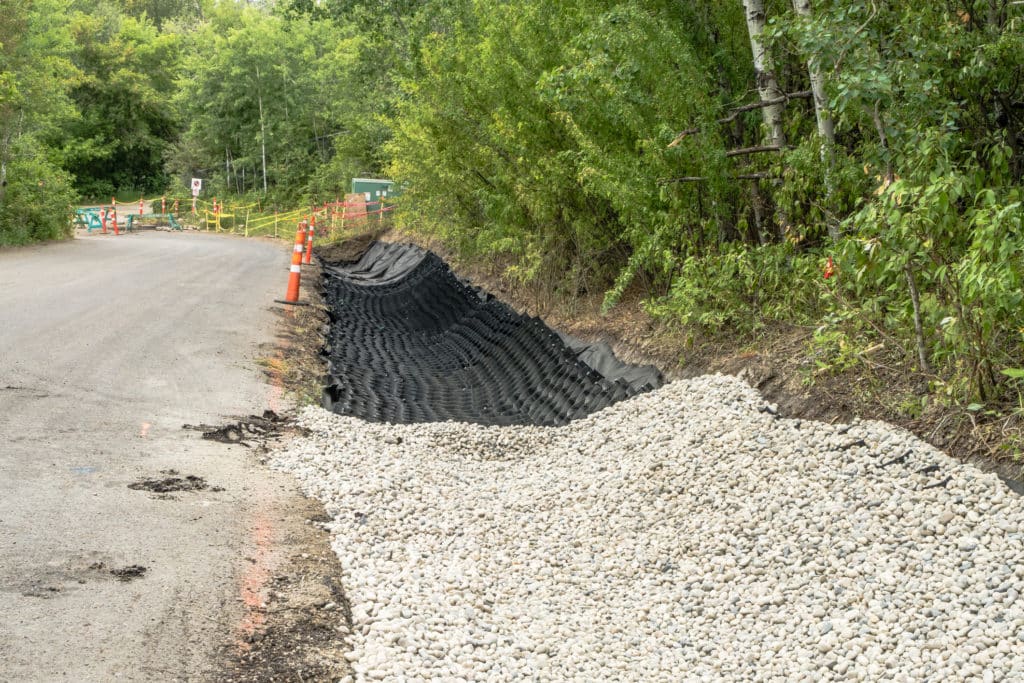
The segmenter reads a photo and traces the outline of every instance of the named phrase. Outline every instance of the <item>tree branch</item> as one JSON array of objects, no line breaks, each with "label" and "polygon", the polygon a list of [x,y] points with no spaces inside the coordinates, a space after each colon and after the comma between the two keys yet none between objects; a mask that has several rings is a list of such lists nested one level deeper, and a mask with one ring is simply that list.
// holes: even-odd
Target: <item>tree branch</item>
[{"label": "tree branch", "polygon": [[743,156],[760,153],[784,151],[785,147],[778,145],[764,145],[737,149],[727,151],[725,155],[727,157],[732,157]]},{"label": "tree branch", "polygon": [[[658,179],[657,184],[662,185],[678,183],[689,183],[706,182],[709,178],[701,176],[685,176],[676,178]],[[775,175],[767,172],[757,172],[753,173],[738,174],[731,177],[738,180],[758,180],[779,177]]]},{"label": "tree branch", "polygon": [[703,182],[707,181],[707,177],[693,176],[685,176],[687,177],[682,177],[663,179],[657,180],[658,184],[687,183]]},{"label": "tree branch", "polygon": [[718,123],[724,124],[729,123],[734,120],[739,114],[758,109],[785,103],[792,99],[809,99],[813,97],[812,90],[805,90],[786,94],[780,97],[749,104],[732,109],[729,116],[718,120]]},{"label": "tree branch", "polygon": [[[814,96],[811,90],[805,90],[786,94],[779,98],[744,105],[730,109],[730,115],[716,120],[720,124],[728,124],[735,120],[739,114],[770,106],[785,103],[793,99],[810,99]],[[690,128],[679,133],[668,146],[668,148],[673,148],[679,145],[686,136],[697,134],[702,131],[698,128]]]}]

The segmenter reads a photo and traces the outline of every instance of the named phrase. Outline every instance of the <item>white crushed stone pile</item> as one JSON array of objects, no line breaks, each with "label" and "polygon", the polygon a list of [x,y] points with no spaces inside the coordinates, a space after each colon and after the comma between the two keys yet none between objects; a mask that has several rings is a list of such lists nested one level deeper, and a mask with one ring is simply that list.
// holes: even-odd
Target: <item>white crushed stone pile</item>
[{"label": "white crushed stone pile", "polygon": [[708,376],[671,384],[561,428],[489,427],[450,423],[397,426],[366,423],[313,408],[301,420],[311,432],[277,455],[276,466],[294,473],[335,519],[331,527],[352,612],[351,659],[358,680],[593,681],[767,680],[1024,681],[1024,502],[995,477],[955,461],[900,429],[876,422],[836,425],[775,418],[756,391],[734,377]]}]

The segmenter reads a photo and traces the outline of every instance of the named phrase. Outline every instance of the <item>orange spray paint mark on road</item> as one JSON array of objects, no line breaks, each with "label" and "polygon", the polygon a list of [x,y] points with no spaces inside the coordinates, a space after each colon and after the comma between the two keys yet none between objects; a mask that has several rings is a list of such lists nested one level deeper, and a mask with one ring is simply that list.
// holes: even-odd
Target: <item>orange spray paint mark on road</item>
[{"label": "orange spray paint mark on road", "polygon": [[281,408],[284,395],[284,389],[278,380],[271,385],[271,391],[268,400],[270,409],[276,413],[281,413]]},{"label": "orange spray paint mark on road", "polygon": [[[251,650],[250,637],[266,624],[265,595],[274,560],[272,552],[273,540],[273,526],[265,512],[259,511],[253,519],[252,526],[254,554],[242,575],[239,585],[240,599],[244,607],[244,613],[237,629],[238,636],[235,647],[244,652]],[[279,413],[285,405],[284,363],[285,357],[285,348],[279,345],[275,350],[272,358],[265,359],[270,388],[267,398],[271,410]],[[293,309],[286,309],[285,313],[291,321],[295,313]]]},{"label": "orange spray paint mark on road", "polygon": [[248,642],[253,634],[266,623],[266,615],[264,611],[265,589],[270,575],[271,549],[273,529],[270,520],[262,512],[253,519],[253,541],[255,545],[255,553],[243,574],[239,586],[240,596],[245,612],[238,626],[239,636],[237,646],[242,650],[247,650],[251,647]]},{"label": "orange spray paint mark on road", "polygon": [[152,424],[144,421],[141,425],[139,434],[140,438],[146,438],[151,428]]}]

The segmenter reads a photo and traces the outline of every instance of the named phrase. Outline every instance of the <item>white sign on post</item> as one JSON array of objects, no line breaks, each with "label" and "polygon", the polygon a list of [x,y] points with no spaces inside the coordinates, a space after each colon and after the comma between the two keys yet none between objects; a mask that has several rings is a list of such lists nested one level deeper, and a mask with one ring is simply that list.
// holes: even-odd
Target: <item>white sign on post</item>
[{"label": "white sign on post", "polygon": [[202,180],[199,178],[192,178],[191,183],[192,196],[197,197],[201,190],[202,184]]}]

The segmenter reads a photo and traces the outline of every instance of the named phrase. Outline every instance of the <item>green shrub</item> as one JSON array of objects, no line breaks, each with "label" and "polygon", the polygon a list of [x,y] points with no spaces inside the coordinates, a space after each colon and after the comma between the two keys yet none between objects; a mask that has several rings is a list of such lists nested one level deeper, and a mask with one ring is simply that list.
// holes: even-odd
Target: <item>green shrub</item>
[{"label": "green shrub", "polygon": [[8,183],[0,210],[0,246],[19,245],[37,241],[69,238],[73,232],[70,208],[75,199],[69,176],[53,167],[43,159],[20,154],[8,166]]},{"label": "green shrub", "polygon": [[824,259],[814,254],[797,252],[793,246],[788,244],[751,248],[738,244],[726,244],[717,253],[702,257],[689,257],[682,264],[667,295],[648,304],[648,311],[656,317],[675,321],[683,325],[695,325],[710,333],[725,329],[743,334],[753,334],[769,323],[809,324],[822,310]]}]

